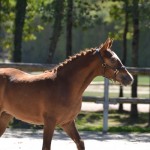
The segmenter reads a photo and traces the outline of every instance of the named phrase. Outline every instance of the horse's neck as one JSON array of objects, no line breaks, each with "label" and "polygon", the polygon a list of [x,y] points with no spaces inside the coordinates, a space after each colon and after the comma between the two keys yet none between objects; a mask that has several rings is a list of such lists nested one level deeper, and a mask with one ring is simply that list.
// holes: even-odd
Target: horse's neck
[{"label": "horse's neck", "polygon": [[99,61],[96,56],[91,54],[91,55],[81,57],[83,58],[78,58],[69,64],[64,67],[64,69],[62,69],[62,73],[61,73],[64,77],[64,79],[68,81],[66,82],[71,85],[69,86],[73,91],[71,92],[76,93],[80,94],[79,95],[83,93],[86,88],[90,83],[93,79],[93,78],[97,76],[98,74],[96,67],[98,66]]}]

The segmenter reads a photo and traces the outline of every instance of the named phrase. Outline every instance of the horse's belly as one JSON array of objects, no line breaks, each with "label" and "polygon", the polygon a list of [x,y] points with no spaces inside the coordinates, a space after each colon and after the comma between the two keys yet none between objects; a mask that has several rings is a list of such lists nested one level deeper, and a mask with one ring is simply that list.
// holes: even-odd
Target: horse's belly
[{"label": "horse's belly", "polygon": [[80,101],[76,100],[75,102],[73,101],[66,100],[66,98],[63,102],[61,99],[57,100],[58,99],[57,97],[53,98],[47,100],[45,97],[45,99],[39,96],[36,97],[37,98],[30,96],[28,93],[28,97],[25,98],[25,95],[23,98],[22,96],[14,98],[13,96],[8,96],[5,98],[4,105],[4,109],[10,114],[20,120],[30,123],[36,124],[40,124],[40,125],[44,123],[44,115],[45,113],[51,117],[51,116],[55,118],[58,125],[59,124],[64,124],[74,119],[80,111],[81,107],[81,99]]},{"label": "horse's belly", "polygon": [[43,113],[39,106],[29,105],[31,104],[27,105],[22,105],[16,104],[18,105],[12,104],[11,103],[6,105],[5,104],[4,111],[5,111],[9,114],[10,114],[16,118],[25,122],[35,124],[41,124],[39,125],[43,124],[43,117],[42,113]]},{"label": "horse's belly", "polygon": [[39,125],[43,125],[43,118],[39,115],[31,114],[18,111],[17,112],[15,111],[16,112],[12,111],[7,111],[6,109],[6,111],[17,119],[28,123]]},{"label": "horse's belly", "polygon": [[43,118],[41,118],[41,117],[37,115],[30,114],[24,115],[26,114],[21,114],[19,115],[17,114],[13,116],[17,117],[16,118],[25,122],[38,125],[43,125]]}]

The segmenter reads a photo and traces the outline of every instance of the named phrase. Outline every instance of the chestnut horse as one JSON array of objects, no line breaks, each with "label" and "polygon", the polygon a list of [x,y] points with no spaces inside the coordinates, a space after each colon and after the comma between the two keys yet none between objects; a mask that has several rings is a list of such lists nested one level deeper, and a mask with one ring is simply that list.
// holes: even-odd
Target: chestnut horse
[{"label": "chestnut horse", "polygon": [[107,39],[105,43],[98,48],[92,48],[88,50],[83,51],[68,59],[53,69],[38,75],[32,75],[24,72],[17,69],[9,68],[1,68],[0,71],[0,136],[3,134],[10,120],[14,117],[23,121],[34,124],[44,125],[43,141],[43,145],[42,150],[50,150],[53,133],[56,125],[59,125],[72,139],[76,144],[78,150],[85,150],[84,143],[81,139],[75,126],[74,120],[80,111],[81,107],[82,99],[82,95],[85,89],[96,76],[100,75],[113,80],[119,82],[123,85],[128,85],[132,83],[133,79],[131,75],[123,65],[120,60],[115,53],[110,49],[112,45],[112,39]]}]

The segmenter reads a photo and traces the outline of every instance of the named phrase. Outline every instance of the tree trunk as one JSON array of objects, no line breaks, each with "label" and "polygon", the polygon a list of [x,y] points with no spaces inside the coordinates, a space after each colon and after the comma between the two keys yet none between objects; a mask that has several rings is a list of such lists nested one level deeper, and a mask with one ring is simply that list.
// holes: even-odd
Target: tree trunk
[{"label": "tree trunk", "polygon": [[1,44],[2,40],[2,18],[1,20],[2,16],[2,12],[1,14],[2,8],[2,4],[1,0],[0,1],[0,50],[2,47],[1,48],[2,42]]},{"label": "tree trunk", "polygon": [[62,28],[62,23],[64,12],[63,14],[64,10],[64,0],[55,0],[54,3],[54,10],[55,8],[54,12],[55,10],[54,15],[55,20],[54,22],[52,35],[49,49],[48,59],[48,63],[52,63],[52,61],[56,48],[59,38],[61,34]]},{"label": "tree trunk", "polygon": [[67,0],[67,18],[66,33],[66,58],[67,58],[72,55],[72,32],[73,18],[73,0]]},{"label": "tree trunk", "polygon": [[[13,59],[14,62],[21,62],[21,58],[22,52],[21,53],[22,47],[22,39],[23,31],[25,16],[26,12],[27,0],[17,0],[16,3],[16,9],[15,7],[16,13],[15,23],[14,36],[14,44]],[[20,124],[20,121],[14,118],[14,121],[13,121],[15,125]]]},{"label": "tree trunk", "polygon": [[[138,57],[139,41],[139,7],[138,9],[139,0],[133,0],[133,7],[132,11],[133,23],[133,33],[132,48],[132,66],[137,67],[138,67]],[[131,112],[130,116],[132,120],[137,120],[138,118],[138,113],[137,104],[131,104]],[[134,76],[134,81],[132,87],[132,97],[137,97],[137,85],[138,81],[137,79],[137,75]]]},{"label": "tree trunk", "polygon": [[15,22],[14,37],[14,46],[13,57],[13,61],[16,62],[21,62],[21,58],[22,52],[21,54],[22,44],[22,37],[24,24],[25,16],[26,12],[27,0],[17,0],[16,5],[16,15]]},{"label": "tree trunk", "polygon": [[[125,66],[126,65],[126,61],[127,51],[127,39],[128,25],[129,24],[128,21],[129,14],[128,7],[128,0],[125,0],[125,23],[123,35],[123,55],[122,62]],[[120,88],[119,97],[123,97],[123,88],[121,85]],[[118,112],[121,112],[119,113],[123,112],[123,104],[119,104],[119,107]]]}]

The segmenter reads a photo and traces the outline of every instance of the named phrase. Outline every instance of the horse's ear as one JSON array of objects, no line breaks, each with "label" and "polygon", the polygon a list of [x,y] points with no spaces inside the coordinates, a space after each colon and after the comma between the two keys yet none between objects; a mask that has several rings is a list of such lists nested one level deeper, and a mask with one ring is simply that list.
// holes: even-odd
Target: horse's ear
[{"label": "horse's ear", "polygon": [[109,44],[109,48],[111,48],[113,43],[113,39],[110,39]]},{"label": "horse's ear", "polygon": [[102,50],[106,50],[110,48],[111,48],[113,41],[112,39],[108,38],[105,42],[105,43],[100,46],[101,51]]}]

